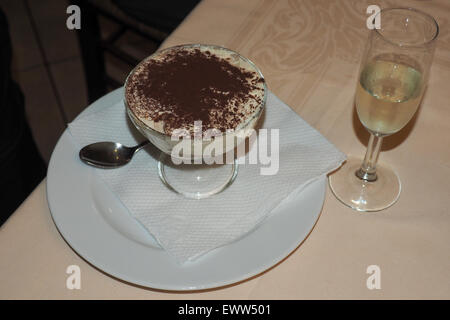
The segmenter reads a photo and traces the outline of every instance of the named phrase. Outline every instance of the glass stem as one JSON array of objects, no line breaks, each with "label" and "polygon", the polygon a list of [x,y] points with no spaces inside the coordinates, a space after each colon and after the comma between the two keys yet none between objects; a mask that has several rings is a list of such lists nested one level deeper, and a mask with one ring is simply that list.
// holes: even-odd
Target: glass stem
[{"label": "glass stem", "polygon": [[372,182],[377,180],[376,170],[376,166],[381,148],[383,137],[381,136],[376,136],[371,133],[366,154],[363,162],[360,168],[355,172],[356,176],[366,181]]}]

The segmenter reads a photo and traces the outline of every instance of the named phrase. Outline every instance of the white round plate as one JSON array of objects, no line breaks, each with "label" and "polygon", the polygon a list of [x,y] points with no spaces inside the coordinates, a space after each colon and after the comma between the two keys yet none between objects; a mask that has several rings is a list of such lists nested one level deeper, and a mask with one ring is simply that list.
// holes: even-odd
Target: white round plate
[{"label": "white round plate", "polygon": [[[47,197],[53,219],[58,229],[67,242],[80,256],[99,269],[115,277],[135,284],[152,288],[170,290],[199,290],[223,286],[244,280],[265,271],[279,262],[299,246],[313,228],[323,205],[326,189],[326,177],[319,178],[295,194],[291,194],[264,223],[247,235],[232,243],[214,250],[191,262],[180,265],[161,248],[143,226],[132,217],[121,203],[95,175],[94,169],[82,163],[78,157],[78,151],[67,129],[59,140],[51,157],[47,178]],[[112,105],[123,97],[123,89],[118,89],[95,102],[81,114],[86,114]],[[239,177],[233,183],[239,183]]]}]

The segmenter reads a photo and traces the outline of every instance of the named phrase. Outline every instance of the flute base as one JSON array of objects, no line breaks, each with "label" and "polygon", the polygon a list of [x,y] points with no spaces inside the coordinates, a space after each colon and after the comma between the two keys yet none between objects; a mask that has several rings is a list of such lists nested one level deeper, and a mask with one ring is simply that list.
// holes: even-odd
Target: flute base
[{"label": "flute base", "polygon": [[360,179],[356,174],[362,163],[362,159],[350,157],[341,168],[329,176],[329,184],[332,191],[338,200],[347,206],[360,212],[370,212],[383,210],[393,205],[398,200],[401,190],[401,183],[396,173],[388,167],[382,164],[377,166],[377,179],[371,182]]}]

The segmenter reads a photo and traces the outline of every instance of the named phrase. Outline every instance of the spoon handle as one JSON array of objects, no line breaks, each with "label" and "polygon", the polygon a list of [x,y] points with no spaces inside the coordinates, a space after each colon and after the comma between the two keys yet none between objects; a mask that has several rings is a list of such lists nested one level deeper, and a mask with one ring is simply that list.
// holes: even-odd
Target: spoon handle
[{"label": "spoon handle", "polygon": [[134,152],[135,153],[144,147],[151,142],[148,140],[146,140],[133,148],[135,149]]}]

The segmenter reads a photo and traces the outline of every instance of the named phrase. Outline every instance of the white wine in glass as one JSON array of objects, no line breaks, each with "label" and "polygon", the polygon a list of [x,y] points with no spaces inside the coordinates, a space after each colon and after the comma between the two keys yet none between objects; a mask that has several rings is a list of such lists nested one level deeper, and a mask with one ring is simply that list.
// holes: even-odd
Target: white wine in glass
[{"label": "white wine in glass", "polygon": [[400,195],[401,184],[397,174],[386,166],[377,165],[379,155],[384,137],[398,132],[412,119],[420,104],[425,90],[439,28],[434,18],[418,10],[410,8],[390,8],[382,10],[378,13],[381,17],[381,28],[370,32],[362,62],[355,97],[356,111],[361,122],[370,133],[370,137],[366,154],[364,160],[350,157],[340,169],[329,177],[330,187],[337,198],[346,205],[358,211],[377,211],[385,209],[395,203]]},{"label": "white wine in glass", "polygon": [[396,62],[395,58],[392,61],[376,58],[364,67],[361,73],[356,93],[355,100],[358,115],[360,120],[367,129],[375,133],[385,135],[392,134],[403,128],[411,119],[415,113],[420,103],[423,93],[423,80],[422,73],[411,66]]}]

